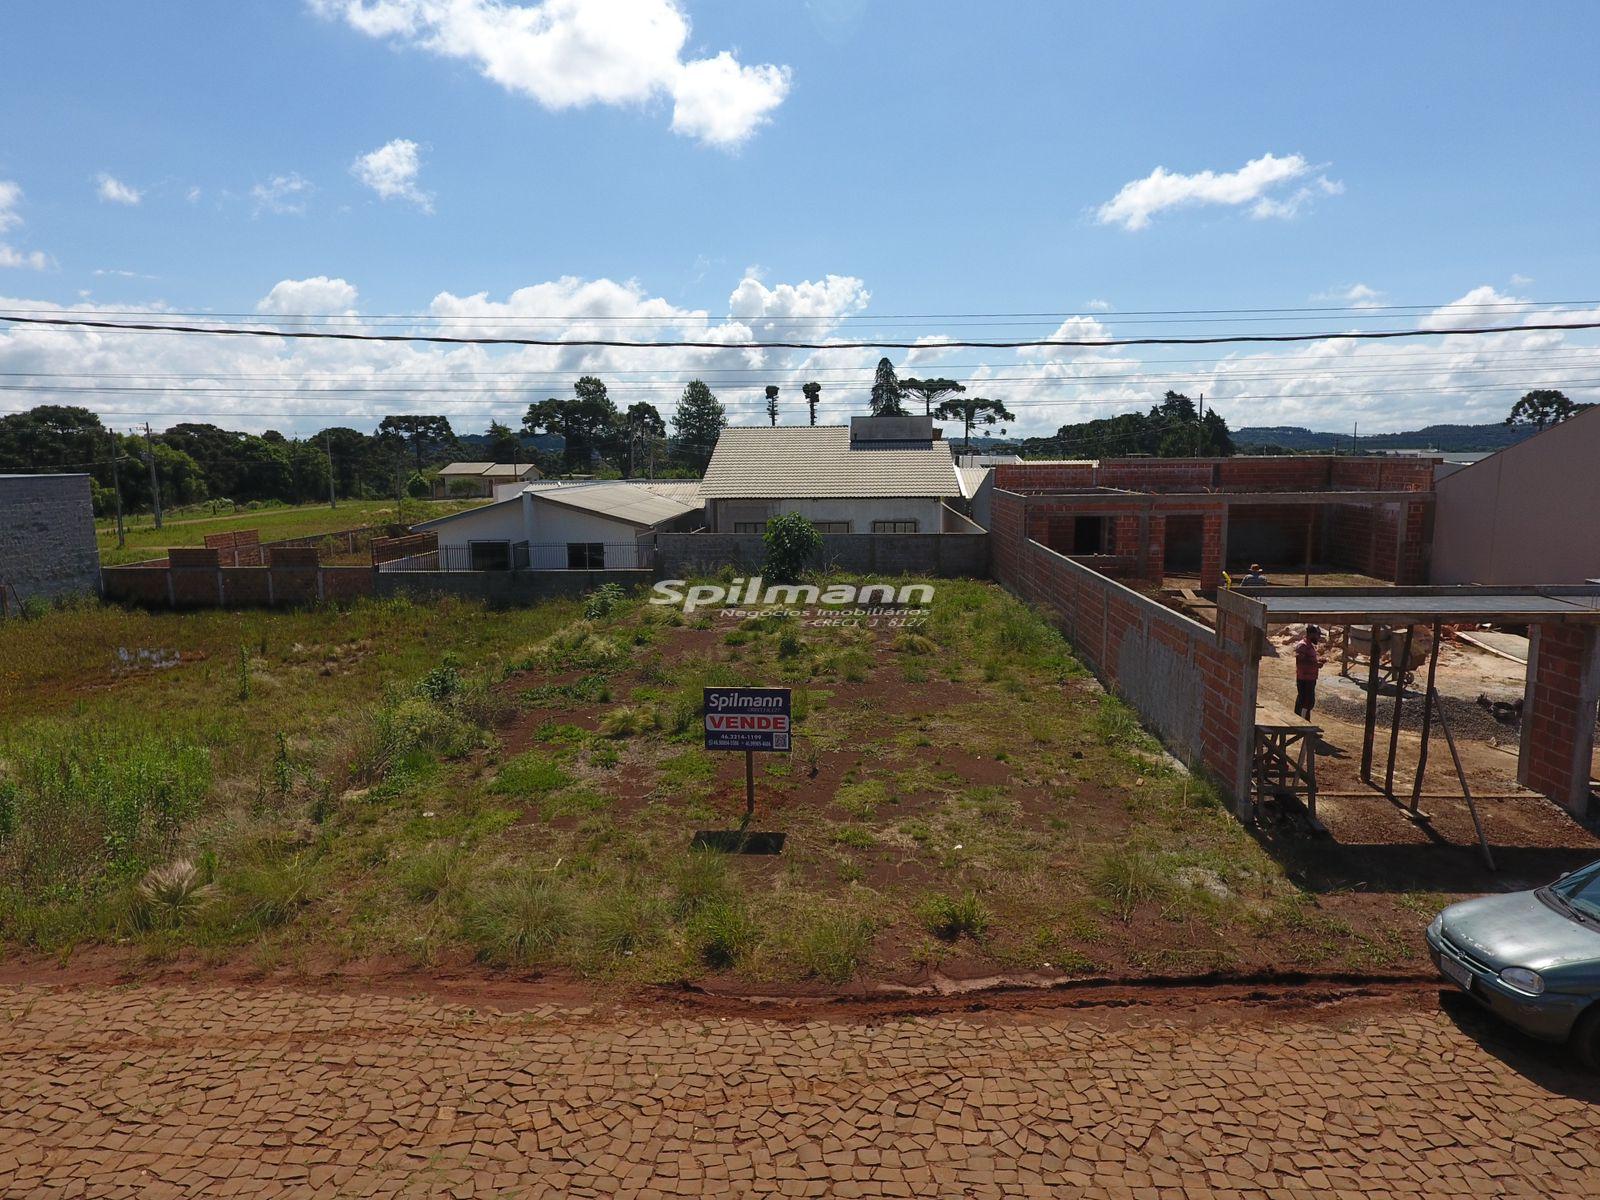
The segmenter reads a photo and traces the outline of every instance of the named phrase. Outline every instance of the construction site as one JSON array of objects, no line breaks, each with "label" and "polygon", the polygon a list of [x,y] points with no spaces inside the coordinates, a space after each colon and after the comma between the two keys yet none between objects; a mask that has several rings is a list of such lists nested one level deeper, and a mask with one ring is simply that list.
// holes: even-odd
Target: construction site
[{"label": "construction site", "polygon": [[[1239,814],[1310,887],[1372,890],[1416,888],[1505,890],[1539,883],[1593,859],[1599,843],[1592,830],[1597,696],[1600,689],[1600,583],[1588,581],[1428,585],[1436,524],[1435,459],[1284,457],[1169,461],[1142,459],[998,465],[992,502],[993,569],[997,580],[1049,610],[1106,685],[1133,705],[1175,755],[1219,779]],[[1319,627],[1321,670],[1311,719],[1296,711],[1295,647],[1310,624]]]}]

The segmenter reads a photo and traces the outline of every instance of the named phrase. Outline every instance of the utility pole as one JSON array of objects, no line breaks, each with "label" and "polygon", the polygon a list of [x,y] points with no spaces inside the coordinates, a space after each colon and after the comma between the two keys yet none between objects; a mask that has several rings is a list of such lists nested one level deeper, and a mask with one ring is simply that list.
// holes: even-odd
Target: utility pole
[{"label": "utility pole", "polygon": [[148,420],[145,424],[146,442],[146,451],[145,455],[149,469],[153,503],[154,526],[158,530],[163,529],[163,514],[159,483],[155,460],[153,436]]},{"label": "utility pole", "polygon": [[1359,421],[1353,422],[1351,455],[1355,456],[1357,452]]},{"label": "utility pole", "polygon": [[325,432],[324,447],[328,465],[329,489],[329,497],[330,509],[337,509],[335,485],[334,462],[331,450],[331,440]]},{"label": "utility pole", "polygon": [[111,461],[116,522],[119,549],[125,548],[125,533],[118,461],[118,451],[115,430],[107,429],[111,445]]},{"label": "utility pole", "polygon": [[1199,396],[1196,432],[1196,457],[1200,457],[1200,451],[1203,447],[1204,395],[1202,391]]}]

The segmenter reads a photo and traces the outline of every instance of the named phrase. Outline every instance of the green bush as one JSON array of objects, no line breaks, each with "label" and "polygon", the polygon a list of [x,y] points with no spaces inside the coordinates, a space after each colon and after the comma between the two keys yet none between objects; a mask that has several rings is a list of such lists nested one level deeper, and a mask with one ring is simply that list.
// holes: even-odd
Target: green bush
[{"label": "green bush", "polygon": [[583,610],[584,617],[589,620],[603,619],[611,615],[615,609],[625,601],[626,596],[622,587],[615,583],[605,583],[587,596]]},{"label": "green bush", "polygon": [[769,582],[796,583],[807,566],[822,549],[822,536],[814,525],[799,513],[784,513],[768,521],[763,536],[765,555],[763,574]]},{"label": "green bush", "polygon": [[494,793],[518,796],[541,796],[571,784],[574,779],[557,764],[536,751],[528,751],[506,762],[491,787]]}]

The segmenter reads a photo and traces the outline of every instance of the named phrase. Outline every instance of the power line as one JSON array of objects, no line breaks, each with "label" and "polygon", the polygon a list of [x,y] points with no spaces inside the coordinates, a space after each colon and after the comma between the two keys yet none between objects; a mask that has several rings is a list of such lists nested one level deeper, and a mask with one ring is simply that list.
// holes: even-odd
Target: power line
[{"label": "power line", "polygon": [[[927,350],[928,343],[879,340],[818,342],[790,341],[744,341],[586,339],[460,335],[429,333],[360,333],[337,330],[276,329],[110,321],[60,317],[4,316],[0,320],[33,326],[82,328],[122,332],[261,337],[306,340],[484,345],[543,346],[565,348],[749,350],[778,349],[817,350],[875,349]],[[1479,326],[1450,329],[1358,330],[1264,334],[1156,335],[1127,338],[979,340],[950,339],[936,344],[943,348],[1001,349],[1054,348],[1100,348],[1149,345],[1207,345],[1325,341],[1373,341],[1399,338],[1476,336],[1504,333],[1527,333],[1600,328],[1600,321]]]},{"label": "power line", "polygon": [[[1600,305],[1600,299],[1542,300],[1513,300],[1380,305],[1366,304],[1148,310],[1070,309],[1025,312],[985,311],[941,313],[824,313],[801,315],[731,314],[714,319],[744,323],[793,324],[905,320],[923,322],[962,320],[1059,320],[1077,317],[1101,321],[1121,321],[1132,317],[1255,316],[1274,314],[1350,314],[1363,317],[1393,313],[1528,311]],[[276,313],[136,308],[6,307],[1,312],[31,315],[147,316],[158,315],[186,318],[337,322],[474,322],[498,324],[541,323],[685,324],[712,318],[702,310],[684,310],[674,314],[382,313]]]}]

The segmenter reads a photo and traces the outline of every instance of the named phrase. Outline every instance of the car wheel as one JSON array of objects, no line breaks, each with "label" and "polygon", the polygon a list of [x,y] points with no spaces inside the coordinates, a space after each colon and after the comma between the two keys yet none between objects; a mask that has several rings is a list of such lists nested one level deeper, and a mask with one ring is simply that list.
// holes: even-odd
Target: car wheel
[{"label": "car wheel", "polygon": [[1583,1063],[1591,1069],[1600,1070],[1600,1003],[1596,1003],[1583,1013],[1575,1024],[1571,1036],[1571,1046]]}]

